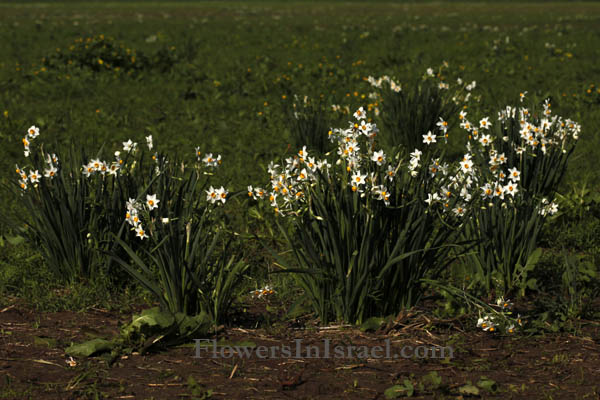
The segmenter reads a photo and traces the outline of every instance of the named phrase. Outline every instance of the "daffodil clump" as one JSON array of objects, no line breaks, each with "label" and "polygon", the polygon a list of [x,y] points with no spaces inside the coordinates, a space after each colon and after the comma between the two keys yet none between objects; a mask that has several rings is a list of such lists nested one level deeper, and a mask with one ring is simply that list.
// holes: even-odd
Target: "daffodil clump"
[{"label": "daffodil clump", "polygon": [[[197,146],[192,164],[172,162],[165,156],[155,151],[152,134],[145,138],[146,150],[130,139],[122,143],[122,149],[115,152],[112,161],[99,157],[70,161],[65,169],[55,154],[47,154],[32,148],[32,141],[40,135],[39,128],[32,126],[23,140],[25,156],[29,157],[31,165],[28,169],[17,166],[19,190],[29,204],[31,236],[40,241],[46,260],[66,279],[76,279],[82,276],[92,278],[104,268],[104,272],[122,282],[123,272],[127,273],[150,291],[167,311],[189,315],[207,314],[215,323],[222,322],[233,299],[232,295],[248,266],[234,249],[217,210],[227,202],[228,192],[224,187],[209,186],[209,181],[222,162],[220,154],[203,154]],[[107,269],[120,265],[121,276]],[[128,234],[127,227],[136,234]]]},{"label": "daffodil clump", "polygon": [[42,144],[35,146],[36,142],[41,135],[39,127],[31,126],[22,140],[26,164],[22,166],[16,165],[15,169],[19,177],[17,182],[19,192],[30,211],[25,222],[28,227],[28,236],[40,244],[45,259],[60,277],[69,280],[85,277],[89,278],[99,273],[111,273],[109,264],[99,250],[107,250],[109,232],[118,231],[119,219],[116,215],[118,209],[113,201],[121,196],[122,191],[115,186],[113,181],[102,179],[93,182],[87,178],[96,173],[103,176],[113,174],[120,168],[118,164],[111,165],[98,159],[93,159],[82,167],[77,167],[77,162],[73,158],[65,160],[54,153],[46,153]]},{"label": "daffodil clump", "polygon": [[[193,188],[194,196],[208,204],[223,205],[227,199],[228,191],[223,187],[218,188],[208,187],[208,177],[204,186],[196,185],[199,175],[209,177],[221,164],[221,155],[201,154],[199,147],[195,149],[196,162],[191,168],[181,167],[176,163],[172,165],[166,157],[156,152],[152,135],[145,136],[145,147],[130,139],[122,143],[122,148],[115,152],[111,160],[99,156],[78,161],[73,155],[81,154],[81,149],[73,150],[69,159],[61,159],[54,153],[45,153],[43,145],[34,146],[41,135],[39,127],[31,126],[22,140],[27,164],[16,165],[18,190],[28,204],[31,218],[26,221],[32,239],[39,241],[48,264],[54,266],[58,274],[66,279],[76,279],[81,276],[91,277],[108,268],[114,268],[114,263],[105,255],[105,251],[116,251],[119,257],[126,257],[126,251],[115,249],[113,234],[121,238],[124,244],[135,252],[149,246],[146,240],[157,231],[156,220],[163,225],[182,216],[172,211],[173,196],[183,196],[183,192],[177,192],[176,188],[183,182],[186,190]],[[130,228],[136,235],[122,235],[123,228]]]},{"label": "daffodil clump", "polygon": [[[324,323],[331,318],[355,322],[369,316],[391,313],[415,303],[420,295],[419,280],[426,272],[434,275],[450,261],[449,250],[457,234],[456,227],[461,223],[454,213],[439,213],[437,204],[427,204],[427,193],[433,190],[437,192],[449,181],[447,175],[430,173],[428,166],[436,162],[432,151],[414,152],[411,161],[387,154],[378,145],[377,139],[379,132],[376,124],[369,121],[366,110],[362,106],[353,114],[354,120],[345,128],[333,128],[327,135],[336,148],[320,158],[305,146],[279,164],[271,162],[268,168],[270,182],[267,188],[248,186],[248,197],[267,201],[278,216],[289,218],[295,228],[294,236],[286,236],[300,266],[310,272],[296,275]],[[452,210],[456,205],[456,199],[448,199],[448,205]],[[415,170],[423,164],[427,167]]]},{"label": "daffodil clump", "polygon": [[574,149],[582,127],[576,122],[552,114],[549,100],[542,104],[542,111],[534,113],[524,107],[507,106],[499,112],[497,120],[493,122],[489,117],[482,118],[477,122],[471,122],[464,110],[460,114],[460,126],[467,134],[467,150],[461,162],[461,172],[468,175],[474,189],[470,191],[472,218],[468,220],[466,231],[467,239],[476,239],[476,251],[472,253],[470,266],[475,266],[475,274],[486,291],[494,289],[504,294],[534,287],[535,281],[528,279],[527,274],[534,266],[533,254],[537,247],[537,239],[546,217],[557,212],[559,207],[552,201],[559,183],[566,170],[568,160]]},{"label": "daffodil clump", "polygon": [[[235,244],[227,238],[228,234],[221,221],[222,214],[218,210],[227,202],[228,192],[224,187],[216,188],[209,184],[214,172],[223,163],[220,155],[211,153],[203,154],[197,146],[193,155],[196,161],[189,164],[169,163],[166,157],[155,154],[156,165],[152,171],[150,180],[144,187],[139,187],[135,196],[127,200],[124,213],[125,221],[138,239],[136,243],[126,242],[127,237],[114,236],[124,254],[114,253],[113,258],[120,265],[135,279],[153,293],[163,308],[171,312],[192,315],[205,313],[216,323],[222,321],[233,299],[232,292],[240,281],[247,266],[237,252],[232,249]],[[135,151],[136,144],[130,141],[124,143],[124,152]],[[150,151],[152,142],[150,136],[147,140]],[[131,171],[130,167],[122,171]]]},{"label": "daffodil clump", "polygon": [[[429,130],[420,132],[414,149],[391,156],[379,147],[380,132],[361,106],[347,127],[331,129],[327,136],[337,146],[322,159],[305,146],[279,164],[269,164],[270,183],[267,188],[248,186],[248,197],[267,200],[277,215],[291,218],[296,225],[295,236],[288,239],[299,264],[309,270],[320,270],[326,278],[320,283],[308,273],[299,278],[313,300],[318,313],[324,320],[332,316],[346,320],[359,319],[377,310],[393,311],[416,300],[415,277],[423,277],[428,268],[421,267],[424,261],[445,265],[452,255],[443,246],[459,248],[457,234],[476,247],[469,254],[475,285],[481,285],[488,293],[493,289],[504,295],[535,286],[535,281],[527,277],[538,257],[537,238],[546,216],[556,212],[558,208],[552,200],[581,129],[578,123],[552,114],[549,101],[544,101],[541,113],[533,113],[523,107],[504,107],[495,120],[488,116],[472,119],[466,109],[457,110],[459,126],[467,138],[465,151],[458,161],[448,163],[442,146],[447,143],[451,129],[448,119],[437,115]],[[407,254],[415,273],[401,277],[392,275],[401,267],[392,268],[391,264],[404,262],[402,254]],[[429,228],[402,231],[381,221],[385,218],[397,226],[410,227],[418,221]],[[374,85],[388,85],[401,93],[398,84],[388,77],[375,81]],[[332,293],[343,293],[344,299],[337,305]],[[402,144],[415,143],[415,133]],[[379,302],[383,297],[389,301],[385,306]],[[369,229],[378,226],[377,234]],[[351,285],[364,285],[359,289]]]}]

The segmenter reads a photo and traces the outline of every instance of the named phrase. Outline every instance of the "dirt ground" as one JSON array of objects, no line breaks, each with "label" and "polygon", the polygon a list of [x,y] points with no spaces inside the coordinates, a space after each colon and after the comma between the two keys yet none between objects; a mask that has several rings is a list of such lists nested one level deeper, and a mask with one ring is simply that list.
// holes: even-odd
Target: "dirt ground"
[{"label": "dirt ground", "polygon": [[[214,354],[211,341],[204,348],[193,343],[157,353],[123,356],[110,366],[104,357],[77,359],[71,367],[64,350],[68,345],[97,337],[113,338],[121,325],[132,317],[96,308],[85,312],[38,313],[15,301],[8,306],[0,310],[0,398],[5,399],[228,399],[386,399],[385,390],[399,384],[395,394],[419,399],[442,398],[558,399],[600,399],[600,324],[588,324],[578,337],[562,334],[532,337],[496,335],[474,329],[472,321],[458,319],[433,321],[422,312],[407,312],[400,314],[394,323],[376,331],[366,333],[352,327],[317,328],[308,321],[296,321],[263,329],[244,327],[224,328],[216,338],[223,341]],[[419,358],[418,345],[421,350],[435,346],[447,347],[446,357]],[[309,350],[314,357],[319,347],[320,358],[302,358]],[[250,354],[241,349],[236,354],[233,346],[248,346]],[[496,383],[485,388],[477,385],[481,380]],[[329,358],[324,356],[327,342],[330,348]],[[442,378],[435,383],[430,380],[431,375]],[[291,354],[284,354],[287,345]],[[406,388],[413,385],[412,393]]]}]

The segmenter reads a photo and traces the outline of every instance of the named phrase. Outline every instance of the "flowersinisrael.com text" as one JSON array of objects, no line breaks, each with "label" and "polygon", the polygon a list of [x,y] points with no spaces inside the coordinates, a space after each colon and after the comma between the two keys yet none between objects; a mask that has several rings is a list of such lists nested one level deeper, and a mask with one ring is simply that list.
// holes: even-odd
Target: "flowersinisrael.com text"
[{"label": "flowersinisrael.com text", "polygon": [[332,344],[330,339],[324,339],[321,346],[313,344],[309,345],[303,343],[303,339],[295,339],[293,345],[260,346],[248,345],[221,344],[214,339],[195,339],[195,353],[194,358],[248,358],[255,357],[261,359],[294,358],[299,359],[327,359],[331,358],[386,359],[413,358],[436,358],[441,359],[454,358],[453,347],[429,346],[404,346],[398,349],[392,347],[390,339],[385,339],[383,346],[370,346],[336,345]]}]

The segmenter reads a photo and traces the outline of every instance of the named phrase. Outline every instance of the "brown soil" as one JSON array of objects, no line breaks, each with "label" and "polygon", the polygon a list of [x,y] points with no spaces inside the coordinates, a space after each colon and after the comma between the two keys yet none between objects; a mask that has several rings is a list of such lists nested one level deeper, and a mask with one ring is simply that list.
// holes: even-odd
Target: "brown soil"
[{"label": "brown soil", "polygon": [[[384,390],[409,378],[416,386],[413,398],[461,398],[469,396],[459,390],[470,381],[474,385],[484,376],[498,383],[495,393],[480,389],[479,398],[522,399],[598,399],[600,392],[600,324],[588,325],[578,337],[561,334],[539,337],[493,335],[472,329],[472,321],[462,320],[431,321],[425,314],[416,312],[401,314],[394,325],[370,334],[351,327],[332,327],[325,329],[289,324],[263,329],[225,328],[218,336],[229,341],[230,346],[250,341],[256,345],[249,358],[227,352],[227,348],[213,357],[212,347],[201,350],[201,358],[197,358],[194,344],[157,353],[124,356],[111,366],[101,357],[76,360],[77,366],[68,366],[64,349],[73,342],[78,343],[94,337],[113,338],[121,324],[130,320],[130,316],[94,309],[84,313],[67,312],[37,313],[18,303],[13,303],[0,311],[0,399],[166,399],[193,398],[236,399],[385,399]],[[390,344],[390,355],[399,354],[402,346],[452,346],[454,358],[335,358],[333,346],[368,346],[371,352],[375,346],[381,346],[380,357],[384,356],[387,339]],[[294,358],[295,342],[301,338],[304,353],[309,345],[318,346],[323,356],[325,339],[330,339],[330,358]],[[282,348],[290,345],[292,357],[260,358],[259,346]],[[434,370],[442,379],[440,387],[431,386],[423,377]]]}]

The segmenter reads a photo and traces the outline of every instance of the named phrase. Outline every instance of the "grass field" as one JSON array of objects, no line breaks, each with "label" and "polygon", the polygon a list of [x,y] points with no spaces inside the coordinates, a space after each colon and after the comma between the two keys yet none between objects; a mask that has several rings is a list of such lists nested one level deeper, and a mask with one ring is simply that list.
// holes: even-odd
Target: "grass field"
[{"label": "grass field", "polygon": [[[316,324],[308,308],[296,307],[290,315],[286,313],[301,292],[286,274],[268,274],[276,263],[263,243],[286,255],[285,243],[276,230],[274,216],[260,214],[256,205],[244,200],[247,186],[266,186],[268,163],[280,157],[292,157],[298,150],[291,122],[292,103],[301,104],[304,96],[323,102],[331,127],[343,127],[361,105],[378,124],[369,77],[390,76],[408,91],[432,68],[445,82],[477,82],[466,110],[474,121],[488,116],[494,124],[505,105],[534,107],[549,98],[554,113],[581,123],[580,138],[558,190],[560,213],[546,224],[538,243],[544,252],[532,275],[538,279],[539,287],[514,301],[530,318],[526,340],[489,338],[475,327],[478,313],[446,297],[432,295],[414,315],[399,317],[368,340],[355,330],[347,334],[360,342],[379,339],[393,331],[429,340],[409,327],[434,331],[436,343],[459,337],[464,350],[471,338],[480,346],[440,373],[445,384],[415,390],[417,398],[454,398],[469,392],[456,391],[486,374],[501,385],[489,393],[490,398],[557,398],[598,396],[599,386],[580,384],[597,374],[597,359],[586,357],[600,346],[598,302],[600,249],[600,170],[597,166],[600,150],[600,2],[304,2],[267,1],[211,2],[1,2],[0,9],[0,172],[2,206],[0,217],[0,316],[5,324],[0,329],[4,353],[15,368],[0,379],[8,383],[0,392],[0,398],[43,398],[63,398],[65,385],[70,398],[101,398],[132,395],[154,398],[192,392],[195,398],[209,398],[210,378],[200,384],[170,380],[169,392],[150,391],[151,384],[187,374],[183,368],[141,379],[133,394],[122,388],[129,375],[109,376],[107,365],[84,361],[66,378],[48,373],[44,392],[37,392],[20,358],[45,359],[65,366],[63,347],[89,336],[80,331],[70,336],[61,332],[52,354],[40,351],[37,336],[52,336],[51,321],[74,330],[72,312],[86,312],[85,323],[116,325],[155,301],[141,286],[131,281],[116,291],[103,281],[64,282],[52,274],[53,267],[42,259],[35,243],[24,241],[23,223],[32,217],[18,194],[15,164],[25,164],[22,139],[30,125],[38,126],[45,149],[66,155],[73,148],[92,157],[111,159],[129,138],[143,145],[145,136],[152,135],[156,149],[190,163],[196,159],[196,147],[223,157],[215,178],[233,195],[226,212],[229,230],[241,234],[244,259],[251,266],[234,301],[235,317],[225,324],[237,341],[246,328],[252,341],[271,337],[280,342],[292,337],[285,329],[304,321],[308,327]],[[401,385],[396,397],[408,395],[405,377],[417,388],[422,377],[438,368],[428,361],[394,373],[389,364],[377,364],[384,377],[365,377],[352,366],[318,364],[303,367],[314,374],[288,386],[282,376],[266,389],[252,382],[265,378],[254,363],[245,372],[251,381],[232,381],[238,364],[213,367],[214,398],[226,398],[231,381],[234,395],[279,398],[284,388],[291,398],[319,398],[320,387],[342,379],[349,382],[343,398],[384,398],[384,388]],[[537,353],[507,366],[503,363],[510,354],[527,352],[529,344],[552,347],[541,335],[555,333],[563,353]],[[462,156],[460,148],[465,140],[456,115],[449,133],[450,157]],[[276,300],[258,301],[246,293],[267,283],[276,287]],[[30,354],[10,349],[32,339],[39,347]],[[493,362],[480,364],[490,346],[495,349]],[[521,372],[504,376],[498,364]],[[473,293],[486,303],[492,301],[492,294]],[[556,375],[568,365],[569,373],[564,380]],[[341,398],[338,393],[326,391],[322,398]],[[444,276],[450,281],[462,272],[453,270]],[[153,368],[137,360],[130,368]],[[11,316],[11,310],[25,310],[27,316]],[[299,372],[295,366],[285,370],[287,375]],[[366,378],[377,382],[362,389]],[[345,340],[343,329],[335,340]],[[332,105],[351,111],[334,111]],[[20,331],[28,340],[15,338]]]}]

